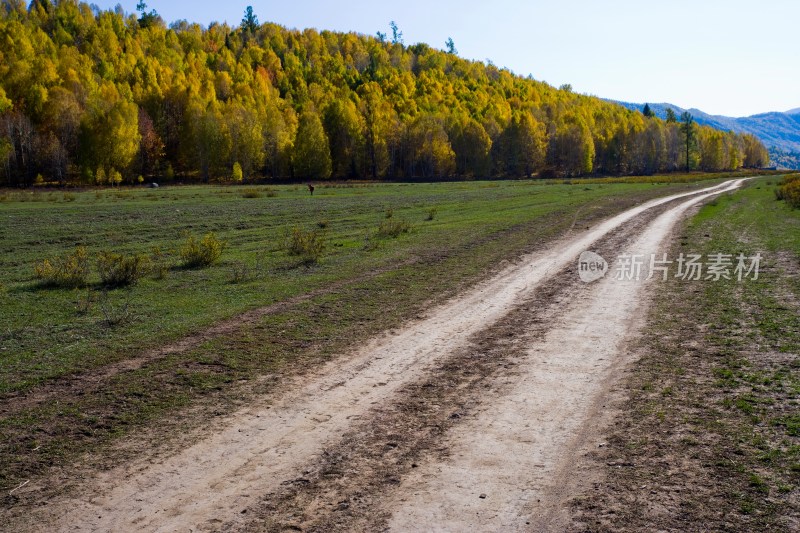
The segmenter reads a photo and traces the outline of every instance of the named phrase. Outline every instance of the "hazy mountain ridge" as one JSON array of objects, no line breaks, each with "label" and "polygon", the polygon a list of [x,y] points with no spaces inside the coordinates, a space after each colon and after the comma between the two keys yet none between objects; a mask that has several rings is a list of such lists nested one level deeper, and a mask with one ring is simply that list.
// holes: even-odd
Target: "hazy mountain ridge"
[{"label": "hazy mountain ridge", "polygon": [[[740,133],[749,133],[755,135],[768,147],[773,162],[782,166],[795,169],[800,168],[800,107],[784,112],[770,112],[758,114],[747,117],[730,117],[718,115],[711,115],[695,108],[690,108],[689,111],[698,123],[726,131],[731,130]],[[668,103],[649,103],[650,107],[657,116],[663,119],[666,117],[666,109],[671,108],[679,115],[687,109]],[[625,102],[610,100],[632,110],[642,111],[644,104]]]}]

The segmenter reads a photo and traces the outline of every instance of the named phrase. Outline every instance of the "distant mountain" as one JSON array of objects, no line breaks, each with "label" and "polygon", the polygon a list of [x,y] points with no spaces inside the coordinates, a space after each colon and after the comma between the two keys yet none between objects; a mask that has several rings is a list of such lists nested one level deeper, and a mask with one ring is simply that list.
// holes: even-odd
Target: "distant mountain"
[{"label": "distant mountain", "polygon": [[772,165],[782,168],[800,170],[800,153],[781,150],[782,149],[774,148],[769,148],[769,154]]},{"label": "distant mountain", "polygon": [[[787,168],[800,169],[800,108],[795,108],[784,113],[778,112],[772,112],[737,118],[708,114],[698,109],[692,108],[688,110],[698,123],[711,126],[718,129],[754,134],[767,146],[774,163],[779,164]],[[671,108],[679,115],[686,110],[678,106],[666,103],[649,103],[651,110],[662,119],[666,117],[666,109]],[[645,104],[632,103],[610,100],[629,109],[641,111]]]}]

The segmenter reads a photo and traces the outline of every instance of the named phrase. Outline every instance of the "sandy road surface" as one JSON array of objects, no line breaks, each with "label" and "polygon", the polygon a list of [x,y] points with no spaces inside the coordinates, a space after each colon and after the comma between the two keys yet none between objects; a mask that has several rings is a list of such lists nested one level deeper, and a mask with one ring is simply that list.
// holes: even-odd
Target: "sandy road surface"
[{"label": "sandy road surface", "polygon": [[[739,185],[740,181],[651,201],[612,218],[587,231],[567,237],[544,252],[523,259],[471,291],[431,311],[427,317],[414,322],[399,331],[373,340],[364,348],[321,367],[314,375],[303,377],[284,397],[267,399],[230,417],[225,429],[156,464],[130,464],[99,474],[87,483],[84,497],[49,504],[42,519],[50,523],[47,529],[71,531],[196,531],[248,525],[243,510],[257,507],[263,496],[286,482],[300,477],[355,425],[367,422],[375,406],[389,403],[398,391],[432,373],[447,356],[463,348],[469,338],[496,324],[552,276],[573,262],[582,251],[647,211],[688,197],[692,199],[670,208],[642,236],[642,247],[657,246],[687,206]],[[594,285],[580,305],[569,305],[555,330],[530,350],[530,357],[520,358],[519,380],[509,394],[487,399],[480,414],[467,420],[446,438],[454,450],[466,450],[445,463],[429,462],[413,473],[385,500],[395,529],[460,529],[467,526],[519,525],[518,518],[526,514],[540,516],[545,524],[554,519],[554,508],[530,508],[533,497],[563,473],[562,452],[578,446],[584,422],[590,415],[627,332],[628,321],[618,315],[630,304],[635,304],[641,290],[639,286],[620,286],[604,281]],[[471,486],[486,482],[484,505],[475,512],[472,494],[456,491],[452,497],[441,490],[441,483],[459,482],[469,476]],[[510,454],[528,462],[523,466],[493,460],[491,455]],[[462,440],[477,431],[485,445]],[[593,358],[572,357],[592,347]],[[550,502],[558,502],[558,491],[550,491]],[[529,414],[518,416],[520,400]]]},{"label": "sandy road surface", "polygon": [[[616,279],[609,275],[593,286],[588,286],[565,308],[558,325],[530,346],[525,356],[519,358],[516,379],[510,391],[497,401],[488,402],[477,415],[449,435],[446,444],[452,458],[444,462],[432,461],[415,470],[385,504],[392,517],[390,525],[392,530],[462,531],[476,527],[480,530],[562,530],[569,490],[576,482],[571,468],[580,449],[598,445],[596,434],[608,392],[630,359],[624,342],[642,325],[638,319],[643,316],[645,273],[641,281]],[[664,249],[660,246],[685,210],[709,197],[701,195],[670,209],[647,226],[638,239],[621,252],[649,257]]]}]

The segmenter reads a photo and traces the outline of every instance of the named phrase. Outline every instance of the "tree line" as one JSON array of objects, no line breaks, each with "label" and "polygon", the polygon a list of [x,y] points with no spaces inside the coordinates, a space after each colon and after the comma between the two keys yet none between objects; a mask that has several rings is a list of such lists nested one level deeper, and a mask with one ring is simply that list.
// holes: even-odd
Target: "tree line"
[{"label": "tree line", "polygon": [[183,20],[168,25],[141,1],[136,14],[104,10],[73,0],[3,0],[0,17],[0,184],[25,187],[38,181],[95,184],[134,183],[151,177],[200,181],[266,178],[306,179],[479,177],[570,176],[589,174],[646,174],[684,169],[723,170],[767,165],[767,151],[755,137],[710,129],[673,116],[664,120],[546,83],[489,64],[460,59],[451,38],[443,52],[425,44],[405,45],[400,29],[392,22],[392,36],[291,30],[272,23],[261,24],[250,7],[238,27],[213,23],[206,28]]}]

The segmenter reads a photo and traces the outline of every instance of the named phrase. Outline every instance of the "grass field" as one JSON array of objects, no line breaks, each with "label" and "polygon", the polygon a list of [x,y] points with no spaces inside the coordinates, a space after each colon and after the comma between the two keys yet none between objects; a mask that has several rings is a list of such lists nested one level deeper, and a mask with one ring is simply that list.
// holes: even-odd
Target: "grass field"
[{"label": "grass field", "polygon": [[758,281],[673,281],[659,285],[643,343],[644,355],[628,381],[628,400],[613,430],[607,454],[600,454],[601,464],[629,466],[608,468],[609,488],[578,504],[588,528],[595,531],[696,529],[742,531],[795,531],[800,523],[800,419],[798,402],[800,388],[800,211],[776,200],[774,192],[778,179],[762,178],[751,182],[744,190],[724,196],[702,208],[688,223],[671,253],[699,253],[762,254],[764,258]]},{"label": "grass field", "polygon": [[[699,183],[638,183],[635,178],[631,183],[546,183],[530,181],[421,184],[321,184],[312,198],[304,186],[250,187],[175,187],[111,191],[0,193],[0,302],[3,318],[0,334],[0,395],[5,405],[0,422],[0,488],[9,488],[54,464],[120,436],[203,398],[224,410],[225,398],[239,398],[242,383],[284,370],[287,366],[311,364],[328,358],[421,312],[438,300],[482,278],[488,271],[569,231],[574,225],[585,226],[649,198],[704,185]],[[165,276],[148,276],[130,289],[101,290],[96,272],[87,287],[78,289],[44,288],[33,277],[33,264],[74,250],[76,245],[86,246],[91,258],[98,252],[157,254],[168,269]],[[178,255],[187,233],[200,237],[211,231],[227,243],[220,262],[205,269],[182,269]],[[231,317],[234,324],[224,335],[201,335],[197,342],[83,382],[80,378],[191,335]],[[319,232],[327,246],[318,264],[304,264],[285,249],[292,228]],[[389,220],[409,229],[395,238],[377,233]],[[235,324],[243,312],[275,304],[281,307]],[[39,394],[47,400],[17,407],[18,399]]]},{"label": "grass field", "polygon": [[[46,379],[107,364],[135,351],[156,345],[253,307],[266,305],[380,268],[392,268],[420,254],[446,254],[454,248],[555,212],[569,211],[602,198],[651,191],[649,185],[577,186],[560,185],[538,186],[532,183],[504,182],[499,183],[320,187],[312,198],[303,187],[272,188],[260,191],[261,198],[243,198],[245,189],[196,187],[71,193],[19,193],[0,205],[2,216],[0,275],[5,320],[1,334],[4,363],[0,372],[0,394],[24,390]],[[101,251],[150,254],[159,248],[170,270],[164,279],[145,279],[131,290],[108,290],[109,307],[120,306],[130,296],[130,319],[110,329],[100,307],[99,277],[92,275],[88,289],[42,288],[32,277],[34,262],[71,252],[77,244],[85,246],[91,255]],[[221,263],[206,269],[181,269],[178,254],[187,232],[200,237],[211,231],[228,244]],[[287,235],[294,227],[321,232],[329,246],[319,265],[307,269],[283,249]],[[398,239],[380,238],[374,234],[391,209],[392,219],[409,221],[413,232]]]}]

